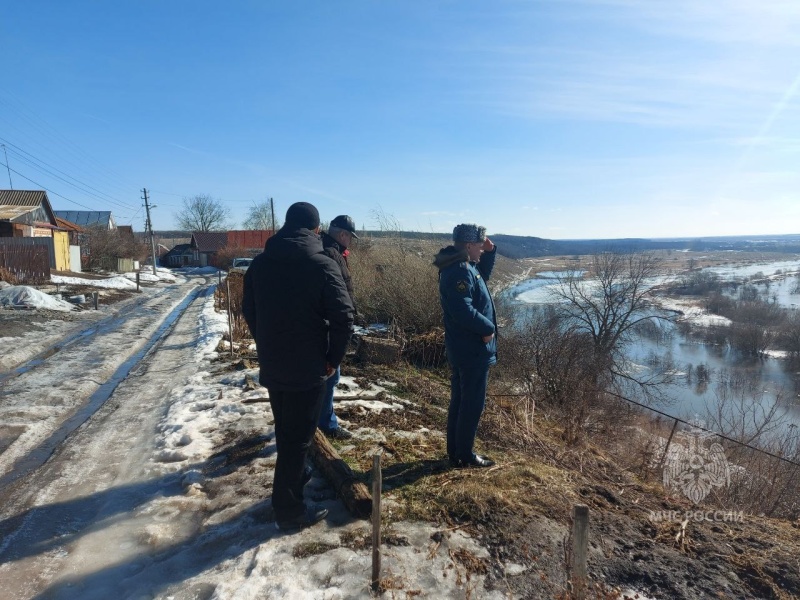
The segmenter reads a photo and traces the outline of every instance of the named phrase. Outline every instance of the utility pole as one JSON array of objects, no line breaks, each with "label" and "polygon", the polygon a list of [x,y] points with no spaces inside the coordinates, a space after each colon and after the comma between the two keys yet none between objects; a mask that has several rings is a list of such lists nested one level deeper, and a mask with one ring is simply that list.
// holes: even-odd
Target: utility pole
[{"label": "utility pole", "polygon": [[5,161],[8,173],[10,189],[13,190],[13,186],[11,178],[10,168],[8,160],[6,147],[3,143],[2,146],[5,156]]},{"label": "utility pole", "polygon": [[270,197],[271,219],[272,217],[272,235],[276,234],[275,233],[275,219],[274,206],[273,199],[274,198]]},{"label": "utility pole", "polygon": [[150,208],[148,201],[148,193],[145,187],[143,190],[143,199],[145,204],[147,220],[146,227],[150,234],[150,238],[153,264],[153,272],[154,276],[157,276],[156,265],[156,257],[154,237],[150,212]]}]

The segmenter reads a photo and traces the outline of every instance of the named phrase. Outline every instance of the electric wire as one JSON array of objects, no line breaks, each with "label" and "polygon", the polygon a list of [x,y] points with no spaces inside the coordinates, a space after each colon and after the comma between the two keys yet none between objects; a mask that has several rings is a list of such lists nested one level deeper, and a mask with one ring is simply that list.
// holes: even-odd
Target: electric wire
[{"label": "electric wire", "polygon": [[[9,150],[13,155],[39,172],[55,178],[86,194],[111,203],[125,209],[133,210],[134,207],[114,198],[91,186],[80,181],[73,177],[35,157],[29,153],[1,137],[0,141],[4,141],[6,145],[16,149]],[[40,162],[53,170],[41,166],[34,161]],[[73,183],[65,178],[71,179],[78,183]]]},{"label": "electric wire", "polygon": [[19,172],[12,168],[8,167],[10,171],[16,174],[30,182],[38,186],[42,189],[69,202],[91,211],[95,211],[96,209],[88,207],[78,202],[66,197],[54,191],[47,188],[41,184],[31,179]]}]

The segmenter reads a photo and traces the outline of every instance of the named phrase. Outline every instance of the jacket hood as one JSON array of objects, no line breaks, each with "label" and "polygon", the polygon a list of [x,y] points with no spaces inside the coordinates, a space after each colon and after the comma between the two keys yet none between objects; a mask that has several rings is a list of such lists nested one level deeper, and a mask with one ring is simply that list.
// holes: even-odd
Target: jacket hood
[{"label": "jacket hood", "polygon": [[451,245],[441,249],[435,256],[433,263],[439,270],[441,270],[453,264],[463,262],[469,262],[469,256],[466,249],[458,249]]},{"label": "jacket hood", "polygon": [[348,249],[326,232],[322,232],[320,236],[322,241],[323,247],[326,248],[332,247],[341,254],[344,254]]},{"label": "jacket hood", "polygon": [[264,252],[265,258],[272,260],[286,261],[290,262],[303,260],[312,255],[322,253],[323,249],[320,237],[312,230],[303,228],[299,229],[288,229],[284,227],[266,241]]}]

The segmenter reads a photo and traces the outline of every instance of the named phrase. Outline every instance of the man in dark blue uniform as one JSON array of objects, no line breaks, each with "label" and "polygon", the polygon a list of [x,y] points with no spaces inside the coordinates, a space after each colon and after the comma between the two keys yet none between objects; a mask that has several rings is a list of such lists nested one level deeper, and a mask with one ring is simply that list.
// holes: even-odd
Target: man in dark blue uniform
[{"label": "man in dark blue uniform", "polygon": [[454,244],[443,249],[435,256],[434,265],[438,267],[440,299],[444,315],[446,353],[452,370],[451,383],[451,398],[448,415],[447,436],[447,450],[451,465],[458,467],[489,467],[494,465],[493,460],[472,451],[480,417],[484,409],[489,367],[496,363],[496,321],[494,305],[486,283],[493,269],[496,255],[496,246],[485,236],[485,228],[474,224],[462,224],[455,227],[453,234]]}]

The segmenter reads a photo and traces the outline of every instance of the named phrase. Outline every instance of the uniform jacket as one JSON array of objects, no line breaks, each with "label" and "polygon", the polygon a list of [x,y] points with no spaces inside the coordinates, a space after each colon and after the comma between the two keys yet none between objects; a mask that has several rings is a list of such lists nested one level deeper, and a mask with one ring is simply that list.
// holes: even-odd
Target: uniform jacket
[{"label": "uniform jacket", "polygon": [[434,264],[439,270],[439,285],[440,299],[444,315],[445,342],[448,359],[451,363],[462,366],[496,364],[496,334],[487,344],[481,338],[497,332],[494,305],[486,283],[490,276],[494,266],[496,255],[496,249],[490,252],[484,252],[479,263],[469,262],[466,250],[460,250],[452,246],[445,247],[435,256]]},{"label": "uniform jacket", "polygon": [[341,270],[342,276],[353,305],[356,315],[353,284],[347,260],[347,249],[340,244],[331,236],[327,233],[322,233],[321,238],[324,252],[338,264]]},{"label": "uniform jacket", "polygon": [[256,343],[260,370],[260,382],[268,388],[287,391],[300,391],[310,389],[324,382],[327,363],[336,368],[343,359],[352,329],[354,310],[338,264],[324,254],[321,240],[313,231],[306,229],[289,230],[283,228],[267,241],[264,252],[256,257],[244,276],[243,314]]}]

